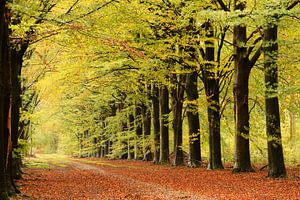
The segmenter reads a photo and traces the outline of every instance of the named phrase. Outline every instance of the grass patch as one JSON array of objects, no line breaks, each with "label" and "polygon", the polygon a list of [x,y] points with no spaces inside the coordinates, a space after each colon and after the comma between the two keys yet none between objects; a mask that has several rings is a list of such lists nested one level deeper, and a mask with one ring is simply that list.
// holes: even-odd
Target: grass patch
[{"label": "grass patch", "polygon": [[67,166],[68,158],[67,156],[56,154],[37,154],[33,157],[26,157],[24,160],[24,165],[29,168],[48,169],[49,169],[53,166],[54,167],[65,167]]},{"label": "grass patch", "polygon": [[40,158],[32,157],[26,157],[24,160],[24,166],[28,168],[41,169],[49,169],[50,167],[49,163],[47,161],[39,159]]},{"label": "grass patch", "polygon": [[129,165],[127,164],[123,164],[117,163],[119,164],[114,164],[107,162],[104,161],[99,159],[100,160],[95,160],[81,159],[71,158],[73,159],[69,159],[71,160],[84,163],[88,164],[92,164],[102,166],[104,166],[116,168],[127,168],[136,169],[139,167]]}]

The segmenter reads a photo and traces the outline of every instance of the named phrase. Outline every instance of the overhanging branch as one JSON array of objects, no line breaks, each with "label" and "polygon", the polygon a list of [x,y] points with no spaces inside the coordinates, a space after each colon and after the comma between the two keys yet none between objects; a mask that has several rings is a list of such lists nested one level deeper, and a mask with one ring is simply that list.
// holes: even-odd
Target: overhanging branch
[{"label": "overhanging branch", "polygon": [[230,10],[225,4],[222,0],[217,0],[217,1],[221,7],[224,11],[230,11]]},{"label": "overhanging branch", "polygon": [[299,2],[300,4],[300,0],[297,0],[293,2],[285,9],[290,10],[295,7]]}]

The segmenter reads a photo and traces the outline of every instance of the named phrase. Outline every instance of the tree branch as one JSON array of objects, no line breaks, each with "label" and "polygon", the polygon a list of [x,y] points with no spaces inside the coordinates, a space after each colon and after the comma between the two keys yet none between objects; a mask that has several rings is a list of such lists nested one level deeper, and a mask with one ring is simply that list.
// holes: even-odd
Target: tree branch
[{"label": "tree branch", "polygon": [[292,4],[287,7],[286,10],[290,10],[295,7],[299,2],[300,4],[300,0],[294,0],[296,1],[292,2]]},{"label": "tree branch", "polygon": [[72,13],[73,8],[77,5],[80,0],[76,0],[68,10],[64,15],[68,15],[71,11]]},{"label": "tree branch", "polygon": [[81,19],[90,15],[97,11],[98,11],[105,7],[114,2],[118,2],[118,0],[111,0],[107,2],[92,10],[84,14],[83,14],[80,16],[74,19],[72,19],[66,22],[63,23],[66,24],[67,24],[77,20]]},{"label": "tree branch", "polygon": [[225,4],[222,0],[217,0],[217,1],[221,7],[224,11],[230,11],[230,10]]},{"label": "tree branch", "polygon": [[247,51],[247,56],[249,56],[252,52],[256,44],[262,40],[262,37],[260,37],[256,39],[253,43],[254,44],[250,46]]},{"label": "tree branch", "polygon": [[253,56],[249,61],[249,67],[252,68],[255,64],[259,58],[262,52],[262,44],[257,50]]}]

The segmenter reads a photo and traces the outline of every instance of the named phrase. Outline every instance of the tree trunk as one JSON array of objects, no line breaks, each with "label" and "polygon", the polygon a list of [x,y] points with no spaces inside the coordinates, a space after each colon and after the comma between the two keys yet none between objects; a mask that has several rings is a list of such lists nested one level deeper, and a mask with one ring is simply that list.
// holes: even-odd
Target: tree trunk
[{"label": "tree trunk", "polygon": [[153,120],[154,138],[154,156],[153,161],[154,163],[158,163],[159,161],[160,147],[159,149],[160,143],[160,130],[159,111],[159,88],[155,85],[153,83],[152,90],[152,116]]},{"label": "tree trunk", "polygon": [[198,110],[198,106],[196,101],[198,100],[198,91],[197,87],[198,83],[198,75],[197,71],[187,75],[186,86],[186,91],[188,103],[187,113],[189,129],[189,158],[188,165],[191,167],[197,167],[200,165],[201,161],[201,157],[200,138],[200,126]]},{"label": "tree trunk", "polygon": [[144,161],[148,161],[153,160],[153,155],[151,151],[151,144],[152,140],[150,143],[151,125],[151,109],[150,111],[151,105],[151,86],[150,84],[146,84],[145,86],[147,98],[146,101],[142,107],[143,126],[143,159]]},{"label": "tree trunk", "polygon": [[135,123],[136,131],[135,140],[134,155],[134,159],[137,160],[142,158],[142,152],[140,143],[142,135],[143,135],[142,118],[142,107],[141,105],[137,105],[136,107],[135,114]]},{"label": "tree trunk", "polygon": [[109,154],[109,143],[110,143],[108,138],[105,142],[105,156],[106,158]]},{"label": "tree trunk", "polygon": [[[20,47],[18,46],[15,47],[11,49],[11,88],[11,102],[11,131],[12,137],[13,149],[17,149],[18,147],[19,130],[18,130],[20,122],[20,118],[21,96],[21,80],[20,82],[19,78],[21,75],[21,70],[23,62],[23,58],[24,54],[27,49],[29,44],[26,42],[22,42]],[[13,172],[13,177],[19,179],[21,178],[21,163],[22,165],[21,154],[20,156],[17,150],[14,157],[13,158],[12,168]]]},{"label": "tree trunk", "polygon": [[149,161],[153,159],[152,157],[151,150],[151,146],[149,142],[151,131],[151,114],[150,110],[147,106],[143,106],[143,128],[144,132],[143,145],[143,153],[144,157],[143,160],[145,161]]},{"label": "tree trunk", "polygon": [[249,119],[248,96],[249,90],[248,92],[249,77],[251,69],[249,65],[247,53],[247,48],[243,45],[245,45],[247,40],[246,35],[246,26],[239,25],[234,28],[234,33],[235,55],[235,63],[234,86],[233,90],[234,94],[235,112],[236,122],[236,131],[235,140],[236,144],[235,149],[235,162],[233,172],[245,172],[254,171],[251,165],[250,157],[249,140]]},{"label": "tree trunk", "polygon": [[[215,43],[211,40],[207,40],[205,43],[206,48],[205,49],[205,59],[208,63],[204,65],[203,74],[203,79],[204,83],[207,102],[208,106],[207,108],[209,128],[209,158],[208,169],[223,169],[223,165],[221,159],[221,148],[220,125],[220,108],[219,97],[220,93],[219,84],[218,70],[216,70],[215,57]],[[213,29],[210,23],[208,22],[204,24],[206,31],[206,36],[211,39],[214,35]]]},{"label": "tree trunk", "polygon": [[289,115],[289,131],[290,137],[289,141],[290,139],[292,146],[293,149],[295,146],[295,141],[297,141],[296,137],[297,133],[296,126],[296,118],[295,113],[291,112],[293,111],[288,111]]},{"label": "tree trunk", "polygon": [[283,153],[281,133],[280,122],[280,117],[278,97],[278,73],[277,62],[278,50],[277,35],[278,29],[277,25],[271,24],[264,31],[264,41],[265,45],[264,52],[264,59],[265,79],[266,95],[265,99],[266,111],[266,120],[268,144],[268,176],[273,178],[284,177],[286,176],[286,172]]},{"label": "tree trunk", "polygon": [[7,21],[4,25],[4,33],[2,47],[2,66],[3,72],[2,70],[3,89],[4,97],[3,95],[4,107],[4,111],[3,109],[4,117],[4,151],[5,159],[6,173],[6,177],[7,187],[9,194],[15,194],[17,190],[16,189],[12,175],[13,175],[12,166],[12,150],[13,150],[11,130],[11,74],[11,66],[10,59],[11,59],[9,43],[9,30]]},{"label": "tree trunk", "polygon": [[182,116],[183,104],[184,90],[184,86],[183,86],[186,80],[186,75],[179,75],[179,79],[177,84],[177,75],[173,74],[171,78],[172,81],[174,85],[173,87],[174,87],[171,91],[172,106],[173,118],[173,123],[172,123],[174,135],[174,156],[173,165],[177,166],[178,165],[182,165],[184,164],[184,160],[182,146],[182,121],[183,123]]},{"label": "tree trunk", "polygon": [[6,175],[5,162],[6,158],[5,151],[5,141],[4,143],[5,137],[5,126],[6,128],[4,121],[5,121],[4,108],[4,78],[5,78],[4,73],[4,59],[7,59],[4,57],[3,50],[4,52],[3,46],[5,42],[2,38],[5,38],[4,27],[5,27],[4,23],[5,19],[5,7],[6,1],[2,1],[0,5],[0,199],[4,199],[4,200],[8,199],[7,192]]},{"label": "tree trunk", "polygon": [[132,143],[132,133],[134,130],[134,116],[133,114],[129,114],[128,119],[129,117],[129,130],[128,145],[128,155],[127,159],[131,160],[131,158],[132,160],[134,156],[133,153],[133,148],[134,148],[131,143]]},{"label": "tree trunk", "polygon": [[127,122],[122,121],[121,124],[121,133],[120,131],[121,137],[120,136],[121,140],[121,159],[128,159],[128,151],[127,153],[128,147],[128,140],[126,139],[127,135],[126,135],[128,132],[128,127]]},{"label": "tree trunk", "polygon": [[159,162],[162,163],[168,163],[169,161],[169,125],[168,116],[170,111],[169,110],[169,94],[168,90],[166,86],[162,86],[160,89],[159,97],[160,105],[160,155]]}]

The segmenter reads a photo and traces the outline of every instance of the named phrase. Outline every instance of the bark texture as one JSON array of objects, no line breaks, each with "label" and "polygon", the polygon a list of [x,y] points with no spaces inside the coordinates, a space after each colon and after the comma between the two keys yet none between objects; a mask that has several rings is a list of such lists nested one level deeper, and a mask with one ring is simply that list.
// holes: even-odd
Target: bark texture
[{"label": "bark texture", "polygon": [[153,161],[154,163],[158,163],[159,162],[160,148],[160,123],[159,116],[160,118],[159,111],[159,88],[155,85],[153,85],[152,88],[152,114],[154,138],[154,156]]},{"label": "bark texture", "polygon": [[[208,112],[209,134],[209,158],[208,169],[223,169],[223,165],[221,159],[221,148],[220,125],[220,106],[219,97],[220,93],[218,72],[217,67],[215,63],[215,49],[213,40],[207,40],[205,43],[206,48],[205,49],[205,60],[208,62],[204,66],[202,74],[203,74],[203,80],[205,88],[206,97],[208,105],[207,112]],[[206,31],[206,36],[211,39],[214,35],[213,29],[210,23],[208,22],[203,25]]]},{"label": "bark texture", "polygon": [[150,141],[151,127],[151,112],[148,106],[143,106],[143,156],[144,154],[143,160],[145,161],[149,161],[153,159],[153,157],[151,151]]},{"label": "bark texture", "polygon": [[286,172],[283,153],[282,141],[280,123],[280,117],[278,97],[278,71],[277,62],[278,50],[277,35],[278,29],[277,25],[269,24],[269,26],[265,29],[264,34],[264,41],[265,45],[264,52],[264,59],[265,79],[266,95],[265,99],[266,111],[266,120],[268,144],[268,176],[273,178],[284,177],[286,176]]},{"label": "bark texture", "polygon": [[200,165],[201,161],[201,157],[200,138],[200,126],[198,110],[198,106],[196,102],[197,101],[199,96],[198,93],[197,85],[198,79],[198,75],[197,71],[187,75],[186,84],[186,92],[188,103],[187,113],[189,130],[189,158],[188,165],[191,167],[197,167]]},{"label": "bark texture", "polygon": [[160,153],[159,162],[162,163],[168,163],[169,161],[169,125],[168,116],[170,111],[169,110],[169,92],[166,86],[162,86],[160,89],[159,97],[160,105]]},{"label": "bark texture", "polygon": [[142,159],[142,151],[140,143],[142,135],[143,135],[142,117],[142,105],[138,104],[140,105],[136,105],[135,114],[135,126],[136,134],[135,138],[134,155],[134,159],[137,160]]},{"label": "bark texture", "polygon": [[184,84],[186,80],[186,75],[179,75],[173,74],[171,78],[172,82],[174,85],[172,89],[171,90],[172,108],[173,116],[173,120],[172,124],[174,135],[174,156],[173,165],[177,166],[178,165],[182,165],[184,164],[184,160],[182,146],[182,124],[183,120],[182,118],[183,104],[184,90],[185,92],[184,85]]},{"label": "bark texture", "polygon": [[4,89],[4,59],[5,59],[3,46],[5,42],[4,37],[5,39],[5,33],[4,29],[5,25],[5,19],[4,15],[5,11],[5,7],[6,1],[1,1],[0,8],[0,199],[4,199],[4,200],[8,199],[7,193],[6,172],[5,163],[6,159],[5,148],[5,128],[4,101]]},{"label": "bark texture", "polygon": [[245,45],[247,41],[246,34],[246,27],[242,25],[237,25],[239,26],[234,27],[234,33],[235,55],[235,59],[234,86],[233,90],[234,94],[235,112],[236,123],[235,148],[235,162],[233,172],[242,172],[253,171],[251,164],[250,158],[249,135],[249,113],[248,96],[249,90],[248,92],[249,79],[251,68],[249,65],[249,60],[247,54],[247,49]]}]

